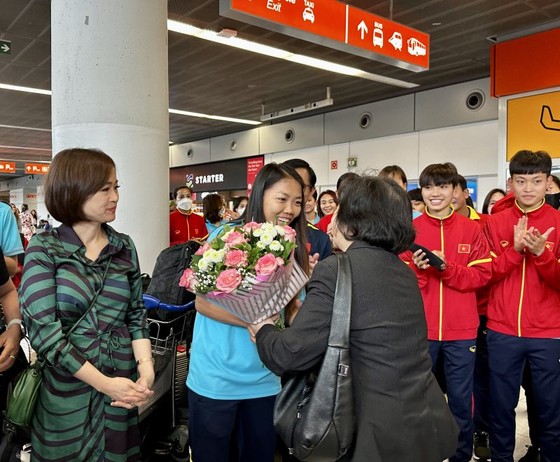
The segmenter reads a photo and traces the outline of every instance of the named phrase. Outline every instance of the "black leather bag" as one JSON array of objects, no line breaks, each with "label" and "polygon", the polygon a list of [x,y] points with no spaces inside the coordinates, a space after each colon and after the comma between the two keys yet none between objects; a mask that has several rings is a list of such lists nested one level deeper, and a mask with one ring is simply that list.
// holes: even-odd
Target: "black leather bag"
[{"label": "black leather bag", "polygon": [[274,410],[274,423],[276,431],[287,446],[290,453],[301,461],[334,461],[345,455],[352,445],[354,436],[354,411],[352,377],[350,365],[349,337],[351,313],[351,276],[348,256],[341,252],[338,256],[338,271],[335,296],[328,346],[319,371],[311,371],[293,376],[287,382],[277,397]]}]

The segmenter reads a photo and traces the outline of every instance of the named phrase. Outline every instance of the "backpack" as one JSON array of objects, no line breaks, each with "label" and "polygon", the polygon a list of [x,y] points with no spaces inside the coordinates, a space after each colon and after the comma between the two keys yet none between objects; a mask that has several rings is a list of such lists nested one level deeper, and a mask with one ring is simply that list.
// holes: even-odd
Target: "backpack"
[{"label": "backpack", "polygon": [[194,294],[179,286],[179,281],[185,269],[189,268],[191,263],[192,257],[201,244],[193,240],[185,243],[172,246],[161,251],[156,261],[151,280],[145,293],[154,296],[164,303],[174,305],[184,305],[195,298]]}]

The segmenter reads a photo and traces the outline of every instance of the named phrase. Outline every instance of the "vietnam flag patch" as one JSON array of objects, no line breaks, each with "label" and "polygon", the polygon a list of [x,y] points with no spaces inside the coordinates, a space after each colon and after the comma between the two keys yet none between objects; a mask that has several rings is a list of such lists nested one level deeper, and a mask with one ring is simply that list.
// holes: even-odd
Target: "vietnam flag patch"
[{"label": "vietnam flag patch", "polygon": [[461,254],[466,254],[470,253],[471,248],[470,244],[458,244],[458,253]]}]

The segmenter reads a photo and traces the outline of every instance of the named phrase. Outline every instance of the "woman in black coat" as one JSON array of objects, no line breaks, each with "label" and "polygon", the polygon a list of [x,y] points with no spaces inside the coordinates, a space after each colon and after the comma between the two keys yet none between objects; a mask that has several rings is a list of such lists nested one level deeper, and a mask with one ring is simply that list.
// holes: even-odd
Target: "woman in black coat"
[{"label": "woman in black coat", "polygon": [[[340,195],[340,204],[333,221],[332,242],[350,257],[352,280],[352,309],[350,355],[353,376],[356,424],[355,445],[344,460],[376,462],[439,462],[454,454],[457,443],[457,428],[444,397],[431,372],[431,362],[428,353],[427,333],[422,300],[414,273],[398,257],[414,240],[410,202],[405,192],[391,179],[363,176],[345,182]],[[263,363],[278,375],[308,370],[320,362],[327,347],[337,274],[337,259],[332,255],[315,267],[306,298],[290,328],[279,332],[271,319],[250,327]]]}]

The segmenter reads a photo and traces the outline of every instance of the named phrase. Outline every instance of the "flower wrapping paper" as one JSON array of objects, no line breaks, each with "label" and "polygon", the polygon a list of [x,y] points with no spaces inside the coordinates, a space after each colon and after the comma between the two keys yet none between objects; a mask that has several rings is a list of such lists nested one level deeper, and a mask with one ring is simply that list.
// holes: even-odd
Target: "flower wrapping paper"
[{"label": "flower wrapping paper", "polygon": [[308,277],[301,267],[293,260],[284,267],[280,267],[265,281],[252,277],[250,281],[253,285],[250,290],[239,288],[229,294],[220,293],[216,294],[210,293],[203,295],[197,295],[233,314],[244,321],[250,323],[257,323],[281,311],[291,299],[295,297],[308,281]]}]

